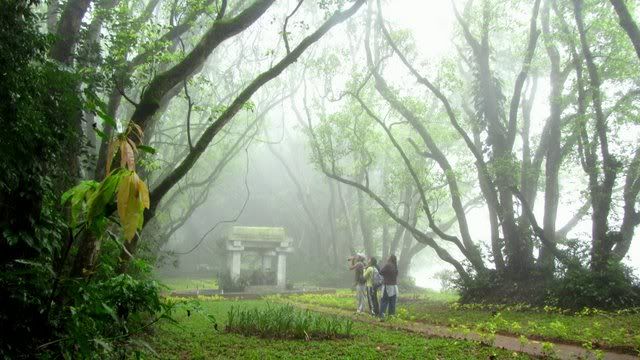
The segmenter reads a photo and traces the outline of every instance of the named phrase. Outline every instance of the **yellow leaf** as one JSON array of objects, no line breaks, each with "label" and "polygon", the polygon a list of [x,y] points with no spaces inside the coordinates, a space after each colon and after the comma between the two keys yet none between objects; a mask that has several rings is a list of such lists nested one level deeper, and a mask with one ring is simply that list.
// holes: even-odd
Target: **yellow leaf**
[{"label": "yellow leaf", "polygon": [[132,129],[134,133],[138,138],[140,142],[141,144],[143,140],[143,132],[140,126],[134,123],[132,123],[133,129]]},{"label": "yellow leaf", "polygon": [[144,181],[140,180],[139,179],[138,186],[138,190],[140,195],[140,199],[144,208],[149,209],[150,205],[150,201],[148,188]]},{"label": "yellow leaf", "polygon": [[127,209],[129,201],[130,195],[130,181],[131,175],[126,175],[121,178],[118,189],[117,198],[117,208],[119,217],[122,224],[124,223],[127,216]]},{"label": "yellow leaf", "polygon": [[128,200],[127,210],[127,214],[126,218],[123,222],[124,236],[127,241],[131,241],[135,235],[138,228],[139,221],[139,217],[141,216],[140,206],[140,202],[137,196],[130,196]]},{"label": "yellow leaf", "polygon": [[133,171],[131,177],[131,188],[133,192],[134,190],[134,195],[136,198],[138,197],[139,187],[138,183],[141,181],[139,177],[135,171]]},{"label": "yellow leaf", "polygon": [[110,171],[114,155],[115,147],[116,143],[115,143],[112,138],[109,142],[107,154],[106,169],[106,176],[110,175]]},{"label": "yellow leaf", "polygon": [[127,168],[131,171],[135,171],[135,163],[134,152],[131,146],[128,141],[125,139],[121,141],[120,147],[121,155],[121,168]]},{"label": "yellow leaf", "polygon": [[129,143],[131,147],[134,151],[135,154],[139,153],[138,152],[137,147],[133,141],[131,139],[127,138],[127,142]]},{"label": "yellow leaf", "polygon": [[139,202],[139,211],[138,230],[141,231],[142,231],[144,219],[144,207],[143,207],[141,202]]},{"label": "yellow leaf", "polygon": [[126,146],[126,141],[119,140],[120,156],[120,167],[125,169],[126,163],[127,153],[126,155],[127,150],[125,144]]}]

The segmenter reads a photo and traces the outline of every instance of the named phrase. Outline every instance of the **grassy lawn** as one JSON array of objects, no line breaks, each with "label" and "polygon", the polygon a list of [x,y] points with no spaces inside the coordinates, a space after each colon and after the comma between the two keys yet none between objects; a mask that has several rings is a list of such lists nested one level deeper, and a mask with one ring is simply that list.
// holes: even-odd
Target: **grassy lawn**
[{"label": "grassy lawn", "polygon": [[[627,351],[640,350],[640,314],[636,311],[615,313],[593,312],[578,314],[564,314],[556,309],[535,309],[523,307],[505,307],[499,308],[476,305],[466,306],[458,306],[451,301],[456,299],[450,295],[440,295],[432,293],[401,295],[397,312],[401,319],[459,328],[462,331],[473,331],[487,333],[511,334],[517,336],[523,335],[529,339],[548,340],[577,344],[586,347],[618,348]],[[355,299],[352,292],[341,291],[334,295],[300,295],[288,297],[293,301],[350,310],[355,309]]]},{"label": "grassy lawn", "polygon": [[[418,335],[400,331],[389,330],[368,324],[355,323],[353,327],[353,338],[347,339],[314,341],[266,339],[257,337],[225,333],[223,327],[228,311],[232,306],[247,308],[267,306],[267,301],[262,300],[250,301],[231,301],[227,300],[207,301],[200,300],[177,305],[174,316],[178,324],[172,324],[167,322],[158,324],[150,334],[145,335],[145,339],[155,351],[145,350],[145,358],[176,359],[283,359],[291,358],[324,359],[342,358],[347,359],[480,359],[494,358],[499,359],[528,358],[526,356],[484,346],[472,342],[438,339],[427,339]],[[212,318],[217,321],[219,332],[213,328]],[[187,309],[191,310],[191,315],[187,317]]]},{"label": "grassy lawn", "polygon": [[401,317],[412,320],[435,324],[458,327],[463,329],[521,335],[534,339],[557,340],[564,342],[574,343],[585,346],[635,349],[640,350],[640,316],[637,312],[625,313],[606,313],[602,312],[577,314],[566,314],[560,313],[555,309],[523,309],[505,308],[499,309],[458,307],[438,302],[426,300],[402,304]]},{"label": "grassy lawn", "polygon": [[217,280],[213,277],[197,276],[185,277],[161,277],[157,280],[164,285],[167,286],[169,291],[197,290],[198,289],[217,289],[218,287]]}]

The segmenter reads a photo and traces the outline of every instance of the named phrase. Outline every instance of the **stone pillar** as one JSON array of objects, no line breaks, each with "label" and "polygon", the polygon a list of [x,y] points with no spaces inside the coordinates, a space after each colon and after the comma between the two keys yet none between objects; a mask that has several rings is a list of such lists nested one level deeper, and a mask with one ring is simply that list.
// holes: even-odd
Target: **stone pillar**
[{"label": "stone pillar", "polygon": [[281,288],[285,288],[286,286],[286,256],[287,254],[283,252],[278,252],[277,257],[278,255],[277,276],[277,286]]},{"label": "stone pillar", "polygon": [[244,249],[243,242],[235,240],[236,241],[227,241],[227,258],[228,266],[232,280],[236,280],[240,277],[241,261],[241,254]]},{"label": "stone pillar", "polygon": [[231,253],[229,266],[230,270],[231,277],[234,281],[238,279],[240,277],[241,263],[241,252],[239,251],[232,251]]},{"label": "stone pillar", "polygon": [[263,253],[262,256],[262,269],[265,273],[272,270],[272,259],[271,255],[267,253]]}]

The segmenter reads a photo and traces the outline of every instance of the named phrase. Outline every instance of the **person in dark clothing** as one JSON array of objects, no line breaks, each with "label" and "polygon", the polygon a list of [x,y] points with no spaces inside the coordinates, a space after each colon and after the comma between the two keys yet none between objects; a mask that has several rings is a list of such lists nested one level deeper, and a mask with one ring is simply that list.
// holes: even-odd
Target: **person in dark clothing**
[{"label": "person in dark clothing", "polygon": [[385,265],[380,269],[380,273],[383,277],[382,296],[381,301],[380,316],[383,320],[388,307],[388,315],[395,315],[396,302],[398,294],[397,279],[398,273],[397,260],[395,255],[391,255]]}]

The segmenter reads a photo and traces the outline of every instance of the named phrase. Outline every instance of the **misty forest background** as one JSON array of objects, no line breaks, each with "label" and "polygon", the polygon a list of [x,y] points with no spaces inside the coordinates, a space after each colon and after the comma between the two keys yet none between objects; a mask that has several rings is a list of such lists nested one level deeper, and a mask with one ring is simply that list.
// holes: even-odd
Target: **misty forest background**
[{"label": "misty forest background", "polygon": [[636,227],[640,222],[637,197],[640,191],[640,37],[637,2],[620,0],[451,1],[433,6],[431,20],[448,14],[450,32],[430,31],[401,21],[403,13],[429,12],[429,5],[407,1],[141,0],[0,0],[0,169],[0,292],[1,354],[10,358],[50,353],[90,354],[97,348],[124,341],[140,323],[169,316],[157,278],[198,273],[214,278],[227,270],[220,240],[231,225],[284,227],[296,246],[288,265],[288,281],[326,287],[349,287],[354,276],[347,271],[346,257],[358,252],[381,259],[397,254],[402,285],[425,285],[459,293],[461,302],[522,303],[577,309],[585,306],[619,310],[640,305]]}]

